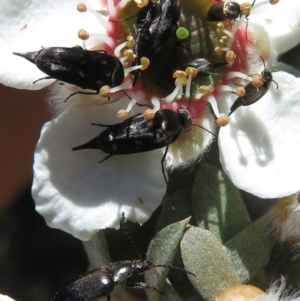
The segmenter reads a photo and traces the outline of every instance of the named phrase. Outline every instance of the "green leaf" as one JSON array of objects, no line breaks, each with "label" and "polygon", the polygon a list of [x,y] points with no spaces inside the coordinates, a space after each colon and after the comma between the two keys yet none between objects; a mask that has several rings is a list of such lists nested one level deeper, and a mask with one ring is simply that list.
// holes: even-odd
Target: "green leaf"
[{"label": "green leaf", "polygon": [[263,217],[253,223],[225,244],[229,256],[242,283],[249,282],[258,272],[263,267],[271,253],[275,242],[275,238],[269,232],[270,227],[268,219]]},{"label": "green leaf", "polygon": [[181,253],[185,268],[190,271],[196,274],[197,278],[189,275],[188,277],[194,286],[206,301],[212,301],[226,289],[233,286],[240,284],[239,278],[236,274],[227,254],[220,242],[208,231],[197,227],[191,226],[185,233],[181,242]]},{"label": "green leaf", "polygon": [[159,217],[157,224],[157,231],[158,231],[167,226],[171,224],[182,220],[187,218],[187,217],[191,216],[192,212],[191,203],[191,191],[187,189],[183,189],[178,191],[171,195],[165,195],[162,202],[162,210]]},{"label": "green leaf", "polygon": [[251,222],[250,218],[239,191],[222,171],[208,164],[203,163],[199,165],[199,169],[193,186],[192,199],[193,215],[198,226],[206,229],[213,233],[218,238],[220,242],[225,243],[240,231],[248,226]]},{"label": "green leaf", "polygon": [[96,268],[96,267],[108,265],[111,261],[108,248],[107,242],[104,235],[104,231],[102,230],[101,230],[94,235],[90,241],[83,241],[83,243],[86,253],[87,253],[90,265],[90,269]]},{"label": "green leaf", "polygon": [[[172,224],[168,226],[159,232],[150,243],[147,254],[147,260],[155,264],[161,264],[168,265],[172,264],[178,250],[180,242],[185,231],[188,223],[190,219],[188,218],[182,221]],[[176,292],[171,288],[165,288],[167,274],[169,269],[163,268],[159,268],[157,269],[148,271],[145,276],[146,283],[151,286],[154,287],[159,291],[166,293],[165,289],[169,292],[167,293],[171,295],[176,299],[167,299],[170,300],[180,300],[180,298]],[[158,293],[153,290],[146,290],[147,295],[151,301],[158,300],[166,300],[165,298],[166,296]]]}]

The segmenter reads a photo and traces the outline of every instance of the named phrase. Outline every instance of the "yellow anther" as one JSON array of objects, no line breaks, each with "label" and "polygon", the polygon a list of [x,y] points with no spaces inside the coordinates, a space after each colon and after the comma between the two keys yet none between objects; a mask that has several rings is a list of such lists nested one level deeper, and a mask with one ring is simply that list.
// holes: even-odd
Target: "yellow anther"
[{"label": "yellow anther", "polygon": [[220,55],[222,54],[222,49],[219,47],[215,47],[215,49],[214,49],[217,54]]},{"label": "yellow anther", "polygon": [[225,58],[228,63],[230,63],[234,61],[236,57],[236,53],[235,55],[234,51],[230,51],[232,50],[228,51],[227,50]]},{"label": "yellow anther", "polygon": [[229,117],[227,116],[222,116],[216,119],[216,124],[220,126],[221,127],[223,127],[227,125],[230,121]]},{"label": "yellow anther", "polygon": [[208,94],[212,93],[212,91],[210,87],[205,85],[201,86],[200,86],[198,90],[200,93],[204,94]]},{"label": "yellow anther", "polygon": [[133,36],[127,36],[126,47],[129,48],[133,48],[134,44],[134,40]]},{"label": "yellow anther", "polygon": [[218,23],[217,24],[217,29],[220,29],[218,30],[223,31],[225,27],[224,28],[224,23],[220,22]]},{"label": "yellow anther", "polygon": [[111,89],[108,85],[104,85],[106,86],[101,87],[100,91],[100,95],[103,97],[110,97],[111,93]]},{"label": "yellow anther", "polygon": [[126,49],[123,53],[123,55],[127,57],[127,59],[126,57],[127,62],[131,62],[131,63],[135,61],[136,57],[136,56],[132,50],[130,49]]},{"label": "yellow anther", "polygon": [[241,5],[240,3],[240,8],[242,16],[243,15],[249,15],[252,8],[252,5],[249,3],[242,3]]},{"label": "yellow anther", "polygon": [[238,97],[243,97],[246,93],[246,91],[244,87],[239,87],[235,90],[237,91],[235,92]]},{"label": "yellow anther", "polygon": [[175,82],[175,86],[177,86],[180,82],[182,86],[186,86],[187,84],[187,78],[185,77],[180,77],[176,78]]},{"label": "yellow anther", "polygon": [[225,43],[229,41],[229,36],[225,35],[221,37],[222,41],[223,39]]},{"label": "yellow anther", "polygon": [[179,78],[177,77],[183,78],[187,78],[187,74],[185,72],[181,70],[176,70],[173,74],[173,78]]},{"label": "yellow anther", "polygon": [[272,4],[273,5],[278,3],[280,1],[278,0],[269,0],[270,4]]},{"label": "yellow anther", "polygon": [[145,120],[150,120],[154,119],[155,113],[152,109],[148,109],[143,112],[143,116]]},{"label": "yellow anther", "polygon": [[257,88],[262,86],[264,84],[264,80],[262,76],[259,74],[254,74],[253,77],[252,83],[254,87],[258,87]]},{"label": "yellow anther", "polygon": [[80,12],[86,12],[87,8],[86,9],[86,4],[84,3],[79,3],[77,6],[77,10]]},{"label": "yellow anther", "polygon": [[82,40],[86,40],[89,39],[89,34],[86,30],[82,29],[80,29],[78,33],[78,37]]},{"label": "yellow anther", "polygon": [[124,119],[128,118],[128,112],[126,110],[122,109],[123,110],[119,110],[117,114],[117,118],[120,119]]},{"label": "yellow anther", "polygon": [[134,0],[139,8],[142,8],[148,5],[149,0]]},{"label": "yellow anther", "polygon": [[196,68],[192,67],[187,67],[185,70],[186,75],[189,76],[196,77],[198,73],[198,70]]},{"label": "yellow anther", "polygon": [[143,56],[140,60],[141,66],[142,64],[141,70],[144,70],[148,68],[150,64],[150,60],[148,58],[144,57]]}]

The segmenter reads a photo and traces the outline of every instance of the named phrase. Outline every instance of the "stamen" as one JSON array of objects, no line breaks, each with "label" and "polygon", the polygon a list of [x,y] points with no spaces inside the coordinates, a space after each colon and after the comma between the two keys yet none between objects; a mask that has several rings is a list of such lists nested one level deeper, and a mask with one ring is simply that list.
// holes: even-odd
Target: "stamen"
[{"label": "stamen", "polygon": [[126,110],[122,109],[118,111],[117,114],[117,118],[120,119],[124,119],[128,118],[128,112]]},{"label": "stamen", "polygon": [[124,90],[131,89],[132,87],[132,82],[129,80],[128,80],[124,82],[120,85],[113,88],[111,88],[110,92],[113,93],[115,93],[119,91]]},{"label": "stamen", "polygon": [[207,100],[210,104],[214,114],[218,119],[220,117],[220,113],[218,108],[216,99],[213,95],[209,95],[207,99]]},{"label": "stamen", "polygon": [[117,46],[116,47],[114,50],[114,56],[119,58],[120,56],[121,58],[121,53],[122,49],[126,47],[126,45],[127,41],[125,42],[124,42],[120,44]]},{"label": "stamen", "polygon": [[152,98],[151,100],[152,106],[153,104],[153,109],[151,109],[155,112],[159,110],[160,110],[160,101],[159,99],[155,97],[156,98]]},{"label": "stamen", "polygon": [[141,69],[139,70],[145,70],[150,64],[150,60],[148,58],[144,57],[143,57],[139,60],[141,61],[141,65],[133,66],[125,69],[125,76],[126,76],[131,72],[135,70]]},{"label": "stamen", "polygon": [[148,109],[144,111],[143,114],[144,119],[148,121],[154,119],[155,113],[152,109]]},{"label": "stamen", "polygon": [[239,78],[244,79],[249,81],[250,80],[248,75],[245,74],[240,72],[234,71],[233,72],[229,72],[227,73],[227,77],[228,79]]},{"label": "stamen", "polygon": [[190,97],[190,93],[191,87],[192,78],[197,76],[198,72],[198,70],[197,69],[192,67],[187,67],[189,68],[186,68],[185,72],[188,77],[187,82],[185,93],[185,95],[188,99]]},{"label": "stamen", "polygon": [[269,3],[272,5],[274,5],[278,3],[280,1],[278,0],[269,0]]},{"label": "stamen", "polygon": [[120,44],[116,47],[115,46],[114,52],[114,56],[119,57],[121,57],[122,53],[123,52],[121,52],[123,48],[127,47],[128,48],[133,48],[134,42],[134,40],[132,36],[127,36],[126,41]]},{"label": "stamen", "polygon": [[178,100],[180,98],[182,98],[183,90],[183,86],[186,86],[187,84],[187,75],[184,71],[180,70],[176,70],[173,74],[173,78],[176,78],[175,83],[175,88],[172,93],[167,96],[164,100],[166,102],[172,102],[177,96]]},{"label": "stamen", "polygon": [[[83,41],[83,44],[86,49],[91,49],[96,46],[98,46],[101,44],[105,44],[109,46],[109,47],[113,47],[114,42],[113,39],[108,36],[108,35],[96,33],[92,33],[94,34],[89,34],[89,39]],[[86,41],[90,44],[87,48]]]},{"label": "stamen", "polygon": [[87,8],[85,4],[86,3],[79,3],[77,6],[77,10],[80,12],[86,12]]},{"label": "stamen", "polygon": [[221,85],[218,87],[218,91],[223,92],[230,92],[233,93],[231,92],[235,93],[232,91],[234,89],[228,85]]},{"label": "stamen", "polygon": [[234,36],[232,32],[224,28],[223,31],[228,37],[233,38]]},{"label": "stamen", "polygon": [[252,7],[253,6],[249,3],[243,3],[241,4],[240,5],[241,14],[243,15],[249,15],[251,11]]},{"label": "stamen", "polygon": [[109,98],[111,94],[111,88],[107,85],[104,86],[100,88],[100,93],[99,91],[100,96],[107,98]]},{"label": "stamen", "polygon": [[228,63],[230,63],[234,62],[234,61],[236,57],[236,55],[234,51],[230,50],[226,52],[226,54],[225,58]]},{"label": "stamen", "polygon": [[114,4],[114,1],[112,0],[108,0],[107,5],[108,3],[108,9],[110,17],[112,17],[112,18],[116,16],[116,8]]},{"label": "stamen", "polygon": [[227,116],[221,116],[217,118],[215,122],[217,122],[215,123],[221,127],[224,127],[225,126],[230,122],[230,118]]},{"label": "stamen", "polygon": [[177,81],[177,84],[174,90],[173,91],[173,92],[163,99],[165,102],[169,103],[173,101],[182,89],[182,82],[180,79],[178,83]]},{"label": "stamen", "polygon": [[244,87],[239,87],[235,90],[237,91],[235,92],[238,97],[243,97],[246,93],[246,91]]},{"label": "stamen", "polygon": [[214,91],[208,86],[200,86],[198,90],[200,92],[198,93],[193,97],[198,100],[198,98],[199,100],[202,96],[211,94]]},{"label": "stamen", "polygon": [[262,76],[259,74],[254,74],[253,77],[252,83],[254,87],[258,87],[257,88],[262,86],[264,84],[264,80]]},{"label": "stamen", "polygon": [[136,56],[133,51],[134,50],[128,49],[126,49],[123,54],[126,59],[127,62],[132,63],[135,61],[136,57]]},{"label": "stamen", "polygon": [[139,8],[142,8],[148,5],[149,0],[134,0]]},{"label": "stamen", "polygon": [[80,29],[78,33],[78,37],[82,40],[86,40],[89,39],[89,34],[86,30],[82,29]]}]

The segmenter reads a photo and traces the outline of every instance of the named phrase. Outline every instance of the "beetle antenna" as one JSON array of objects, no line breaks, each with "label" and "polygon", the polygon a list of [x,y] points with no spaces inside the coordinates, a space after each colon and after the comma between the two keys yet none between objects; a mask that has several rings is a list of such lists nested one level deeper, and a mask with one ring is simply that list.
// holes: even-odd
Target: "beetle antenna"
[{"label": "beetle antenna", "polygon": [[265,62],[262,56],[260,56],[260,57],[262,61],[264,66],[264,70],[266,70],[266,67]]},{"label": "beetle antenna", "polygon": [[140,260],[142,260],[142,257],[138,250],[138,249],[131,236],[126,225],[125,217],[125,213],[123,211],[122,213],[122,218],[120,222],[121,227],[126,236],[132,247],[134,251],[137,255]]},{"label": "beetle antenna", "polygon": [[132,100],[132,99],[124,90],[120,90],[130,99],[128,100]]},{"label": "beetle antenna", "polygon": [[273,81],[276,85],[278,90],[278,87],[279,89],[278,83],[274,80],[272,78],[272,83]]},{"label": "beetle antenna", "polygon": [[162,267],[171,269],[179,271],[184,272],[195,277],[197,277],[195,273],[194,275],[194,273],[187,270],[183,268],[171,265],[163,265],[153,264],[153,268]]},{"label": "beetle antenna", "polygon": [[217,137],[214,133],[203,127],[197,124],[192,123],[194,124],[191,125],[196,126],[204,130],[209,133],[215,137]]},{"label": "beetle antenna", "polygon": [[130,17],[116,20],[109,19],[110,22],[120,22],[129,20],[135,17],[138,17],[136,16],[140,13],[138,11],[136,14]]}]

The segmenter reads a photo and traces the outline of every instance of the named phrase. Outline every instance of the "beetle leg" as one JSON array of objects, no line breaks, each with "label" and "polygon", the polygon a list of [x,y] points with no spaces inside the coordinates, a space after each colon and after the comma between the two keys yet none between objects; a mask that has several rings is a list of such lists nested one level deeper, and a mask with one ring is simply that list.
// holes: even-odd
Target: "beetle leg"
[{"label": "beetle leg", "polygon": [[41,80],[50,79],[55,79],[53,77],[47,76],[48,77],[41,78],[34,81],[33,84],[34,84],[39,81]]},{"label": "beetle leg", "polygon": [[65,102],[70,98],[75,95],[78,94],[94,95],[97,95],[99,92],[98,91],[94,92],[89,92],[80,91],[73,93],[68,96],[64,101]]},{"label": "beetle leg", "polygon": [[167,180],[165,172],[164,163],[168,150],[169,146],[169,144],[167,144],[166,149],[162,158],[161,163],[162,171],[166,184],[168,184],[168,180]]},{"label": "beetle leg", "polygon": [[141,282],[137,282],[131,285],[132,284],[126,284],[123,286],[128,287],[140,289],[150,289],[154,290],[159,293],[161,294],[165,294],[154,287],[148,285],[148,284]]},{"label": "beetle leg", "polygon": [[109,155],[105,157],[105,158],[98,162],[100,164],[108,159],[114,155],[115,154],[109,154]]}]

